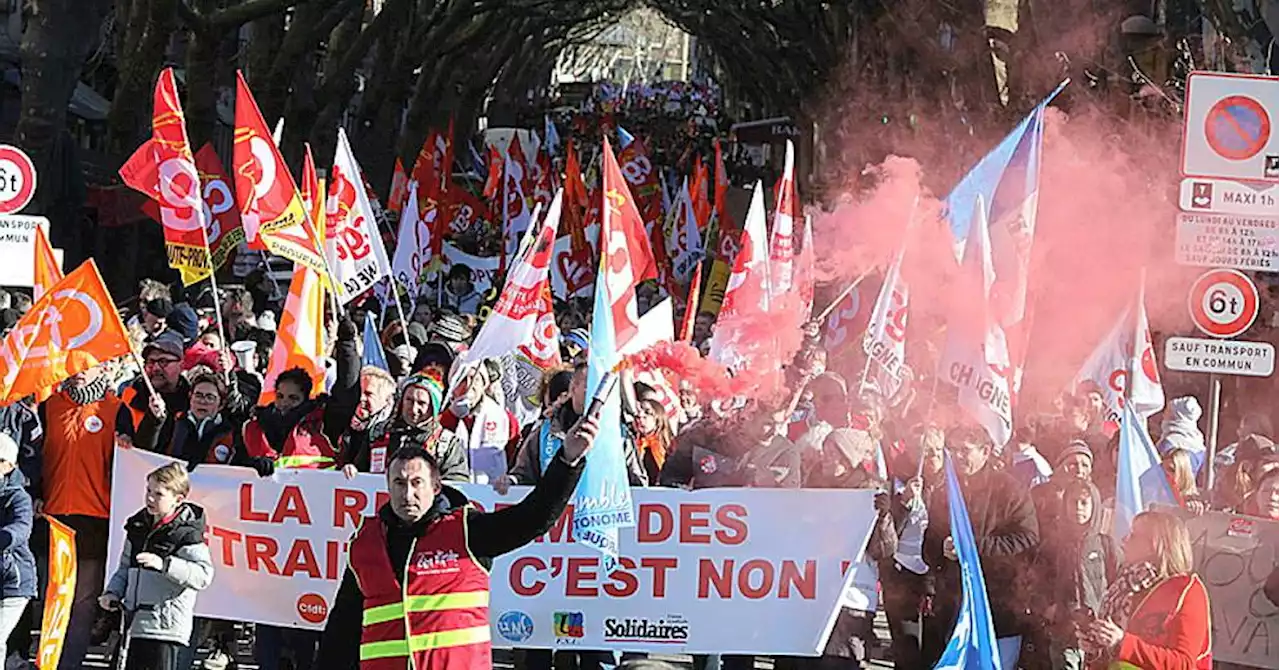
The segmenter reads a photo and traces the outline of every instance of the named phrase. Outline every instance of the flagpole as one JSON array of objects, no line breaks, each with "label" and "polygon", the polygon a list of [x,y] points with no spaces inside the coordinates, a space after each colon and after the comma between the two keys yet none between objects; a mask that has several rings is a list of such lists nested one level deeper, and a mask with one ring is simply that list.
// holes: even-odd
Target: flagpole
[{"label": "flagpole", "polygon": [[[230,343],[221,312],[221,307],[216,279],[216,268],[209,243],[207,227],[202,223],[200,227],[203,241],[210,268],[210,272],[208,277],[213,295],[214,316],[221,341],[223,349],[230,351]],[[224,370],[224,374],[229,375],[231,370]]]},{"label": "flagpole", "polygon": [[824,321],[829,315],[844,299],[849,296],[867,276],[876,269],[876,266],[871,266],[858,275],[827,307],[822,310],[814,320],[820,322]]}]

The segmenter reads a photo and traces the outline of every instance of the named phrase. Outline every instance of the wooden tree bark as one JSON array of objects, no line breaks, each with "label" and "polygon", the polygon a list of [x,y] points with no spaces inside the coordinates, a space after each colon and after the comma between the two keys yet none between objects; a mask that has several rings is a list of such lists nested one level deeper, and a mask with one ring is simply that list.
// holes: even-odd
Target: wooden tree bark
[{"label": "wooden tree bark", "polygon": [[107,123],[107,149],[110,154],[124,159],[148,133],[152,109],[152,94],[158,73],[164,63],[165,52],[177,23],[174,0],[133,0],[134,10],[117,56],[118,79]]}]

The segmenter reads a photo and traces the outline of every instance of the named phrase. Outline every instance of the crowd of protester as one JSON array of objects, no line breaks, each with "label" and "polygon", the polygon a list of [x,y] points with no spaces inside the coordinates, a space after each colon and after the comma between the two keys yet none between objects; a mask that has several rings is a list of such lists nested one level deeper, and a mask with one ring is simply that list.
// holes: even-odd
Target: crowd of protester
[{"label": "crowd of protester", "polygon": [[[325,388],[313,390],[311,377],[297,368],[277,375],[272,402],[258,407],[278,307],[236,286],[218,301],[227,338],[211,315],[158,282],[145,282],[129,325],[141,351],[141,371],[115,360],[70,377],[43,403],[18,402],[0,409],[0,461],[5,577],[0,587],[0,634],[8,635],[8,667],[18,667],[31,647],[38,579],[46,579],[47,543],[39,516],[55,518],[76,530],[78,581],[60,668],[80,668],[88,651],[118,627],[109,608],[169,603],[176,615],[134,620],[130,667],[192,668],[197,647],[207,642],[206,669],[235,666],[237,630],[230,622],[191,620],[195,601],[211,574],[199,508],[185,503],[188,471],[212,463],[244,467],[245,477],[269,476],[283,467],[378,473],[401,448],[418,447],[434,455],[446,482],[480,482],[499,489],[538,482],[547,465],[545,453],[584,414],[587,333],[565,328],[562,367],[546,371],[537,394],[542,407],[536,420],[521,423],[509,401],[509,365],[486,360],[449,388],[451,368],[477,329],[476,305],[465,300],[426,301],[411,309],[407,327],[392,318],[381,334],[389,369],[364,365],[359,327],[373,302],[328,317]],[[689,380],[672,379],[666,389],[633,380],[624,400],[626,461],[632,487],[876,488],[877,519],[866,554],[880,581],[865,610],[842,609],[823,657],[776,659],[779,668],[856,668],[873,655],[889,657],[898,668],[929,667],[944,647],[960,602],[960,569],[950,531],[942,454],[950,453],[964,493],[986,579],[1002,656],[1025,668],[1085,668],[1112,661],[1145,668],[1207,667],[1209,631],[1207,591],[1193,572],[1189,536],[1179,516],[1154,510],[1140,515],[1123,543],[1110,535],[1118,442],[1096,389],[1064,396],[1056,412],[1027,415],[1006,449],[997,449],[981,428],[940,420],[948,413],[923,407],[924,395],[902,392],[887,400],[824,368],[825,354],[812,336],[793,364],[799,401],[790,415],[784,403],[702,397]],[[1280,520],[1280,466],[1271,421],[1264,413],[1245,416],[1235,440],[1209,462],[1195,398],[1171,399],[1155,434],[1171,488],[1188,514],[1220,510]],[[105,590],[112,453],[117,445],[163,453],[186,464],[148,479],[148,509],[128,519],[126,557]],[[258,625],[252,655],[261,668],[316,669],[321,633]],[[748,668],[753,658],[728,656],[695,658],[698,667]],[[580,669],[612,662],[613,652],[574,651]],[[551,651],[522,652],[519,668],[551,668]],[[877,640],[872,624],[877,609],[884,612],[891,639]],[[159,575],[124,568],[159,565]],[[1215,468],[1214,490],[1206,489],[1208,469]]]}]

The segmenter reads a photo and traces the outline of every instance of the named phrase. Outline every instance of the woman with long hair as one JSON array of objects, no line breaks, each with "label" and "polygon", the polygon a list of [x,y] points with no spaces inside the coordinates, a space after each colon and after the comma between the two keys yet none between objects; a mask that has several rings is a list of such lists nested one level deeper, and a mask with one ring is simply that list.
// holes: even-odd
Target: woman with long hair
[{"label": "woman with long hair", "polygon": [[1273,520],[1280,520],[1280,464],[1273,462],[1260,466],[1254,474],[1256,481],[1254,488],[1246,498],[1242,507],[1244,514],[1261,517]]},{"label": "woman with long hair", "polygon": [[1116,578],[1108,587],[1094,620],[1083,627],[1082,644],[1089,657],[1114,667],[1154,670],[1193,668],[1200,670],[1211,670],[1209,597],[1204,583],[1192,571],[1194,558],[1188,529],[1179,518],[1167,512],[1149,511],[1135,516],[1123,548],[1124,562]]},{"label": "woman with long hair", "polygon": [[1187,450],[1179,448],[1174,448],[1165,453],[1162,459],[1162,465],[1175,498],[1180,506],[1196,514],[1202,514],[1206,508],[1204,501],[1201,497],[1196,481],[1192,454]]},{"label": "woman with long hair", "polygon": [[673,438],[673,434],[665,409],[661,403],[652,399],[643,399],[638,402],[636,414],[632,423],[632,428],[637,452],[640,456],[650,482],[656,484]]}]

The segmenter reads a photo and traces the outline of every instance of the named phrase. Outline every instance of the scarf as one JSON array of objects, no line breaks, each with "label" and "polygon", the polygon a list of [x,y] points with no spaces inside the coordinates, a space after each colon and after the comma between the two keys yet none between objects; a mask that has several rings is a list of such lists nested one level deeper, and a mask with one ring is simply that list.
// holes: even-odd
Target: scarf
[{"label": "scarf", "polygon": [[66,386],[65,390],[67,397],[75,404],[81,406],[87,405],[101,400],[105,395],[109,385],[108,380],[105,376],[101,376],[97,379],[78,387]]},{"label": "scarf", "polygon": [[1136,597],[1154,587],[1161,579],[1154,565],[1149,562],[1126,565],[1121,568],[1114,582],[1109,586],[1103,599],[1102,610],[1099,615],[1103,620],[1108,618],[1124,629],[1136,603]]},{"label": "scarf", "polygon": [[659,470],[663,467],[667,453],[667,446],[663,442],[657,432],[645,435],[638,435],[635,439],[638,454],[642,454],[647,453],[651,455]]},{"label": "scarf", "polygon": [[391,415],[395,402],[390,402],[383,408],[364,418],[359,418],[359,412],[354,413],[350,422],[350,427],[353,432],[362,432],[371,426],[382,422]]}]

